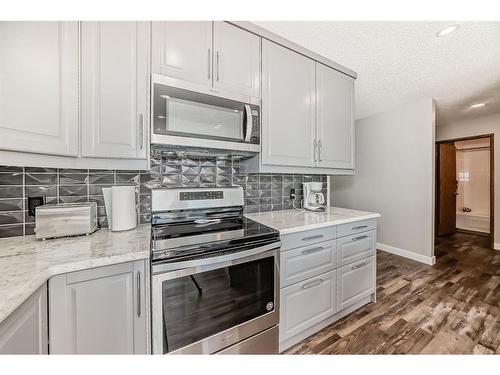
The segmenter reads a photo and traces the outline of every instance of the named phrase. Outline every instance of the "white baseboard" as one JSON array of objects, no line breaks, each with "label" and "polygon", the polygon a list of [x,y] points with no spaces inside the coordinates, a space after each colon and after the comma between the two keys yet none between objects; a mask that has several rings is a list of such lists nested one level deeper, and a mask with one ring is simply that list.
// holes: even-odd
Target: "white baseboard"
[{"label": "white baseboard", "polygon": [[377,249],[410,259],[426,264],[430,265],[434,265],[436,261],[435,256],[430,257],[419,254],[406,250],[395,247],[381,243],[377,242]]},{"label": "white baseboard", "polygon": [[493,249],[496,250],[500,250],[500,243],[494,243],[493,245]]}]

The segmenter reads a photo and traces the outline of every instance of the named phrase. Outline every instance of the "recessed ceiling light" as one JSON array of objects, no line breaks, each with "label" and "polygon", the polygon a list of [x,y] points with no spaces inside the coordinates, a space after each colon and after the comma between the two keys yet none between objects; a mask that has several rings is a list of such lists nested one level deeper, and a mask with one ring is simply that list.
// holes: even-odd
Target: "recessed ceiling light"
[{"label": "recessed ceiling light", "polygon": [[485,106],[486,103],[477,103],[479,104],[475,104],[470,107],[472,108],[477,108]]},{"label": "recessed ceiling light", "polygon": [[438,31],[436,34],[437,37],[443,37],[448,35],[455,31],[459,28],[459,25],[457,24],[452,24]]}]

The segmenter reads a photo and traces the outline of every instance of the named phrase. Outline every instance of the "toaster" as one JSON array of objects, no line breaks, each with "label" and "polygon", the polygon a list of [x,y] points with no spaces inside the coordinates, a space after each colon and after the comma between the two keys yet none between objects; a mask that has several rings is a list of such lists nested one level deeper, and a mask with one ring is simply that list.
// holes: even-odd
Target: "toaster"
[{"label": "toaster", "polygon": [[97,210],[97,202],[86,202],[84,203],[73,203],[49,204],[37,206],[35,210],[35,231],[37,239],[42,239],[82,235],[87,235],[92,233],[98,229]]}]

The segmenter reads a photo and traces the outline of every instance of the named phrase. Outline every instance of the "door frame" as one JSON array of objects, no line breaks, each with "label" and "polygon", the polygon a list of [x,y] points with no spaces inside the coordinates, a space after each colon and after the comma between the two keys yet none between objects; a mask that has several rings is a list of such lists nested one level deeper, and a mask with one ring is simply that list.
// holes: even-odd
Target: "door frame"
[{"label": "door frame", "polygon": [[[435,141],[435,147],[436,157],[439,155],[438,150],[439,144],[448,143],[453,143],[459,141],[463,141],[475,139],[489,138],[490,142],[490,173],[489,175],[490,181],[490,247],[494,250],[494,240],[495,236],[494,223],[494,133],[489,133],[487,134],[475,135],[471,136]],[[439,193],[440,173],[438,160],[436,160],[436,171],[435,208],[435,233],[437,233],[437,229],[438,221],[437,223],[439,202]]]}]

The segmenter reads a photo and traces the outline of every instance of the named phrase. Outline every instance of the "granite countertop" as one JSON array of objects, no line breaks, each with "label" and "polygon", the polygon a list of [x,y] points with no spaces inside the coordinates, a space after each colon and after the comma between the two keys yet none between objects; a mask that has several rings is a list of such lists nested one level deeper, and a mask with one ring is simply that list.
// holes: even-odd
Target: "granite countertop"
[{"label": "granite countertop", "polygon": [[136,229],[122,232],[113,232],[104,228],[88,236],[83,236],[55,239],[51,239],[44,241],[37,240],[34,236],[0,238],[0,323],[45,282],[51,277],[58,274],[131,261],[149,258],[151,225],[140,225]]},{"label": "granite countertop", "polygon": [[304,210],[293,209],[267,212],[246,214],[246,217],[267,226],[277,230],[283,235],[302,231],[321,228],[341,224],[380,217],[381,215],[377,213],[334,207],[327,207],[325,212],[315,212]]}]

